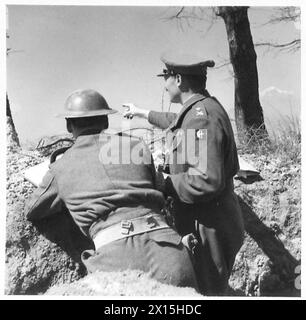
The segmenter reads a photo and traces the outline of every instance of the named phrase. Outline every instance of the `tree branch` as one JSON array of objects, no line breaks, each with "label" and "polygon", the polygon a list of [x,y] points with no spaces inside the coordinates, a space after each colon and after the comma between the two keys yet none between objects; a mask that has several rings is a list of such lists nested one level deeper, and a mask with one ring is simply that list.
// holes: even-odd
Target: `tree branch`
[{"label": "tree branch", "polygon": [[256,48],[261,46],[261,47],[265,46],[266,47],[270,47],[282,50],[295,51],[299,50],[300,49],[301,39],[296,39],[294,40],[286,43],[280,44],[269,42],[259,42],[254,44]]},{"label": "tree branch", "polygon": [[40,140],[36,148],[34,149],[39,150],[40,150],[52,147],[52,146],[57,144],[61,142],[67,142],[74,143],[74,140],[69,138],[63,138],[59,139],[52,143],[44,146],[45,145],[40,145],[44,143],[43,139]]},{"label": "tree branch", "polygon": [[[161,20],[166,21],[171,21],[175,20],[179,29],[184,30],[183,22],[184,23],[186,23],[188,27],[191,27],[191,20],[196,21],[208,21],[209,25],[206,30],[205,34],[208,33],[213,26],[215,22],[218,18],[214,13],[214,8],[188,7],[189,8],[183,7],[181,7],[178,12],[161,19]],[[209,11],[211,13],[206,13]]]},{"label": "tree branch", "polygon": [[181,8],[178,13],[173,17],[175,18],[179,18],[180,14],[183,12],[185,7],[184,6],[182,7]]},{"label": "tree branch", "polygon": [[226,66],[232,65],[231,64],[230,60],[224,60],[224,61],[214,67],[214,69],[220,69]]},{"label": "tree branch", "polygon": [[270,18],[271,19],[262,25],[264,26],[270,24],[274,24],[282,22],[288,23],[286,22],[295,22],[300,20],[300,14],[301,16],[300,9],[297,7],[282,7],[277,9],[277,14],[275,14]]}]

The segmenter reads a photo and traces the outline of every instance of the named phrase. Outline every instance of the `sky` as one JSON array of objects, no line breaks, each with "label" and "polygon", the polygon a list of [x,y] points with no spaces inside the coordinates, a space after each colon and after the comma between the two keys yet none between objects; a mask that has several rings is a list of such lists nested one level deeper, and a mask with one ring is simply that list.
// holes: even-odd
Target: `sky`
[{"label": "sky", "polygon": [[[92,88],[100,92],[111,107],[118,110],[118,114],[110,117],[110,127],[116,129],[127,125],[121,114],[123,103],[130,102],[142,107],[159,111],[164,110],[179,111],[179,105],[170,105],[167,94],[163,92],[164,80],[155,76],[164,68],[160,58],[161,53],[170,49],[175,50],[192,51],[205,58],[214,60],[218,66],[228,59],[228,45],[224,22],[218,18],[210,28],[210,17],[208,13],[202,20],[182,21],[167,19],[179,11],[179,7],[157,6],[98,6],[11,5],[7,6],[7,27],[9,36],[7,47],[12,49],[7,59],[7,91],[16,128],[22,143],[37,141],[42,136],[61,134],[65,132],[65,121],[54,116],[63,110],[65,101],[69,94],[78,89]],[[300,118],[301,72],[300,52],[292,53],[281,53],[277,51],[256,48],[260,97],[267,126],[287,115]],[[248,12],[254,42],[270,41],[282,43],[290,41],[299,36],[300,28],[298,24],[291,23],[272,25],[264,25],[275,11],[275,7],[251,7]],[[229,65],[221,68],[212,68],[208,70],[207,90],[219,100],[233,119],[234,101],[234,84]],[[132,120],[132,126],[146,125],[143,120]]]}]

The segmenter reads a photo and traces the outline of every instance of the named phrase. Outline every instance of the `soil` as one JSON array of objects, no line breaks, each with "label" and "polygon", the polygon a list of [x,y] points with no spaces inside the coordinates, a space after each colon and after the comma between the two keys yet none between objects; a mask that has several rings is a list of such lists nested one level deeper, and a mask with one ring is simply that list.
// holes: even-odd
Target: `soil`
[{"label": "soil", "polygon": [[[153,295],[173,295],[198,296],[192,288],[180,288],[164,285],[149,278],[141,272],[105,273],[101,272],[86,276],[85,270],[80,261],[80,253],[85,249],[92,247],[92,243],[81,234],[73,223],[68,213],[64,212],[33,225],[24,218],[24,203],[33,191],[33,186],[23,178],[22,173],[25,169],[43,161],[49,154],[36,151],[13,150],[9,149],[7,155],[7,212],[6,231],[6,284],[5,293],[9,295],[47,294],[54,295],[104,295],[108,296],[121,295],[149,296]],[[255,296],[299,296],[299,267],[301,256],[301,169],[298,163],[284,163],[275,157],[244,154],[244,158],[261,171],[261,178],[251,181],[235,180],[235,189],[240,198],[246,229],[244,244],[238,254],[230,280],[231,289],[228,295]]]},{"label": "soil", "polygon": [[46,293],[46,295],[77,296],[83,295],[90,296],[139,296],[191,296],[195,298],[199,298],[204,297],[191,288],[182,288],[163,284],[151,278],[146,274],[141,271],[128,270],[123,272],[98,272],[91,274],[76,282],[52,287]]},{"label": "soil", "polygon": [[230,280],[230,285],[235,291],[247,296],[300,296],[299,268],[301,257],[301,171],[300,164],[281,160],[274,155],[265,155],[259,156],[252,154],[243,154],[244,159],[255,166],[262,173],[256,181],[235,180],[235,192],[240,196],[240,203],[243,213],[246,232],[244,243],[236,258],[236,262]]}]

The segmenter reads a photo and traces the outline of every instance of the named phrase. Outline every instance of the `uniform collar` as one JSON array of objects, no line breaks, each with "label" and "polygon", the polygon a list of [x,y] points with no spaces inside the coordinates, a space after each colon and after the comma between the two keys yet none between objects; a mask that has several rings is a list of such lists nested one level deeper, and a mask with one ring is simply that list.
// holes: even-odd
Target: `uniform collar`
[{"label": "uniform collar", "polygon": [[172,124],[170,125],[169,129],[171,129],[176,128],[176,127],[178,123],[185,114],[191,107],[193,105],[197,102],[204,99],[209,96],[208,92],[205,92],[205,95],[197,93],[191,96],[183,103],[183,107]]},{"label": "uniform collar", "polygon": [[93,129],[89,129],[84,131],[76,137],[75,142],[76,143],[85,143],[83,142],[87,141],[93,137],[93,136],[102,134],[103,132],[104,131]]},{"label": "uniform collar", "polygon": [[187,108],[191,105],[200,100],[204,97],[204,95],[197,93],[192,95],[188,98],[188,99],[184,101],[183,106],[182,112],[185,109],[183,108]]},{"label": "uniform collar", "polygon": [[101,134],[99,133],[103,132],[103,130],[94,128],[89,128],[85,130],[79,134],[79,136],[90,135]]}]

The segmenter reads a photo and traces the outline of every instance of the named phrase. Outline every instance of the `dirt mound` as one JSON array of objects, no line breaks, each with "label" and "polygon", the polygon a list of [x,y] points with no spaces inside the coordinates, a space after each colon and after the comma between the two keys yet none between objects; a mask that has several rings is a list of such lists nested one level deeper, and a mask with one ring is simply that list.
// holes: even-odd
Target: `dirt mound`
[{"label": "dirt mound", "polygon": [[248,296],[299,296],[299,268],[301,256],[301,196],[300,165],[296,163],[283,161],[270,155],[257,156],[245,153],[244,158],[260,170],[261,175],[257,181],[235,181],[235,191],[239,196],[240,204],[242,208],[246,232],[244,244],[238,255],[230,281],[232,288]]},{"label": "dirt mound", "polygon": [[7,197],[6,246],[6,294],[40,294],[46,291],[50,287],[56,284],[70,282],[79,279],[85,275],[85,268],[80,264],[79,255],[83,248],[92,246],[80,233],[71,220],[69,215],[65,213],[60,214],[44,221],[39,222],[34,225],[26,220],[24,216],[24,207],[25,201],[33,191],[33,186],[23,178],[22,173],[24,169],[39,163],[45,159],[36,152],[29,152],[25,153],[9,153],[7,157]]},{"label": "dirt mound", "polygon": [[[23,170],[42,161],[46,158],[36,151],[8,152],[7,161],[7,219],[6,266],[6,294],[26,294],[95,295],[195,295],[194,290],[187,288],[177,288],[160,284],[141,273],[101,273],[87,276],[81,280],[85,275],[85,270],[80,261],[80,252],[92,247],[92,243],[83,237],[66,212],[40,222],[33,225],[24,218],[24,202],[33,191],[33,186],[22,177]],[[231,295],[250,295],[255,296],[272,295],[295,296],[300,295],[298,288],[298,269],[301,253],[301,244],[300,214],[301,206],[300,183],[300,165],[295,163],[284,163],[275,158],[244,154],[245,158],[261,171],[261,179],[256,181],[235,181],[236,191],[240,197],[246,229],[246,235],[243,247],[238,254],[230,282],[232,288]]]},{"label": "dirt mound", "polygon": [[89,275],[80,280],[70,284],[56,286],[47,291],[45,295],[62,295],[77,296],[79,295],[94,296],[98,295],[103,296],[185,296],[204,297],[191,288],[185,288],[168,285],[163,284],[151,278],[146,274],[141,271],[128,270],[130,271],[118,272],[97,272]]}]

